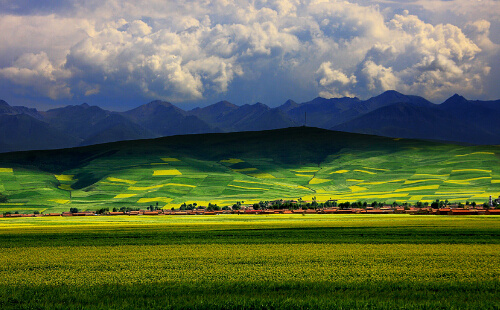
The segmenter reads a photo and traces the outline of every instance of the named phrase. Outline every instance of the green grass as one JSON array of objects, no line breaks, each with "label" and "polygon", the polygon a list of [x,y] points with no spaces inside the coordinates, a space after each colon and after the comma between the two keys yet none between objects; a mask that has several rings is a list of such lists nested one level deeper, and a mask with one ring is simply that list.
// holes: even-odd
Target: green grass
[{"label": "green grass", "polygon": [[[331,198],[343,201],[423,202],[430,202],[438,198],[463,203],[468,200],[483,203],[491,196],[500,196],[500,167],[498,146],[464,146],[403,139],[397,140],[380,137],[334,132],[312,128],[291,128],[276,131],[182,136],[140,141],[115,143],[67,150],[0,154],[0,168],[13,168],[13,172],[0,172],[0,189],[15,205],[0,206],[0,210],[16,211],[30,213],[34,210],[49,212],[67,211],[71,207],[92,210],[104,207],[146,207],[145,203],[138,203],[140,198],[167,197],[173,200],[169,203],[159,202],[165,208],[177,207],[188,200],[205,206],[210,202],[226,205],[239,201],[254,202],[284,198],[309,200],[315,196],[320,202]],[[177,169],[182,175],[154,175],[155,170]],[[74,175],[74,180],[57,181],[55,174]],[[63,204],[58,203],[69,199],[69,188],[73,189],[71,203]],[[111,181],[107,178],[126,180],[134,183]],[[136,196],[124,198],[113,198],[120,194]],[[161,158],[175,158],[179,161],[165,161]]]},{"label": "green grass", "polygon": [[226,215],[220,216],[166,217],[144,217],[40,218],[0,219],[0,309],[291,309],[360,308],[383,309],[497,309],[500,305],[500,271],[497,267],[500,262],[500,218],[495,216],[436,217],[400,215],[377,216],[299,215],[243,216]]}]

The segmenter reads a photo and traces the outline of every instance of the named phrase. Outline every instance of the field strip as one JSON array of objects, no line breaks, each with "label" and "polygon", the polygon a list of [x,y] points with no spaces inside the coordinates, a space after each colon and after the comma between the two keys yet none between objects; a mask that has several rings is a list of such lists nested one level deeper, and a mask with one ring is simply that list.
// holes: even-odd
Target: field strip
[{"label": "field strip", "polygon": [[467,185],[472,181],[483,179],[490,179],[493,177],[477,177],[479,178],[475,178],[460,180],[445,180],[444,183],[458,184]]},{"label": "field strip", "polygon": [[364,182],[364,180],[354,179],[346,179],[347,182]]},{"label": "field strip", "polygon": [[173,186],[186,187],[195,188],[198,186],[185,184],[175,183],[168,183],[163,186]]},{"label": "field strip", "polygon": [[314,176],[315,175],[310,175],[298,174],[294,174],[297,176],[302,177],[306,177],[313,178]]},{"label": "field strip", "polygon": [[452,170],[452,173],[457,172],[482,172],[491,173],[492,171],[493,170],[477,169],[458,169],[456,170]]},{"label": "field strip", "polygon": [[349,170],[340,170],[332,172],[329,174],[341,174],[349,172]]},{"label": "field strip", "polygon": [[219,161],[222,163],[227,163],[234,164],[244,162],[244,160],[233,158],[228,158],[230,159],[226,159]]},{"label": "field strip", "polygon": [[389,171],[388,169],[376,168],[367,167],[363,167],[364,169],[368,169],[380,171]]},{"label": "field strip", "polygon": [[160,159],[166,162],[179,162],[180,160],[176,158],[172,158],[168,157],[170,158],[162,158]]},{"label": "field strip", "polygon": [[122,179],[112,177],[108,177],[107,180],[112,182],[116,182],[129,184],[133,184],[137,183],[137,181]]},{"label": "field strip", "polygon": [[136,194],[119,194],[115,196],[114,199],[119,199],[128,198],[138,195]]},{"label": "field strip", "polygon": [[13,168],[0,168],[0,173],[13,173]]},{"label": "field strip", "polygon": [[330,197],[334,197],[335,199],[349,201],[356,200],[377,199],[399,198],[407,197],[409,195],[408,193],[388,194],[381,195],[375,194],[366,194],[364,193],[362,194],[339,195],[329,195]]},{"label": "field strip", "polygon": [[274,186],[279,186],[296,189],[305,189],[310,191],[312,190],[308,188],[300,185],[291,185],[275,182],[277,183],[268,183],[251,181],[241,180],[233,180],[233,182],[248,183],[254,184],[258,184]]},{"label": "field strip", "polygon": [[355,193],[353,192],[358,192],[367,190],[367,188],[358,186],[351,186],[349,187],[352,192]]},{"label": "field strip", "polygon": [[60,181],[73,181],[74,175],[54,175],[57,180]]},{"label": "field strip", "polygon": [[438,194],[452,195],[456,194],[458,195],[475,194],[482,194],[486,192],[484,191],[458,191],[460,192],[454,191],[437,191],[433,194],[440,195]]},{"label": "field strip", "polygon": [[184,184],[176,183],[167,183],[165,184],[161,184],[152,186],[144,187],[138,187],[132,186],[128,188],[128,190],[141,191],[154,189],[158,189],[167,186],[172,186],[189,187],[194,188],[197,186],[193,185]]},{"label": "field strip", "polygon": [[491,180],[491,183],[500,183],[500,180]]},{"label": "field strip", "polygon": [[291,171],[299,173],[314,173],[319,171],[321,169],[305,169],[293,170],[293,169],[289,171]]},{"label": "field strip", "polygon": [[267,173],[253,173],[251,174],[247,174],[250,176],[258,178],[269,179],[275,179],[276,177],[271,174]]},{"label": "field strip", "polygon": [[378,173],[370,171],[364,170],[356,169],[352,171],[359,172],[368,174],[372,174],[373,175]]},{"label": "field strip", "polygon": [[412,187],[396,189],[394,192],[398,192],[415,191],[421,190],[438,189],[439,187],[439,185],[430,185],[426,186]]},{"label": "field strip", "polygon": [[414,176],[421,176],[436,177],[448,177],[451,175],[449,174],[445,174],[441,175],[437,174],[426,174],[423,173],[419,174],[414,174]]},{"label": "field strip", "polygon": [[70,202],[70,200],[62,199],[50,199],[47,201],[55,202],[59,204],[66,204]]},{"label": "field strip", "polygon": [[232,171],[237,172],[242,172],[255,171],[259,169],[253,167],[252,168],[248,168],[236,169],[231,169]]},{"label": "field strip", "polygon": [[169,203],[173,200],[172,198],[164,197],[155,197],[153,198],[141,198],[136,202],[139,203],[145,203],[158,202],[162,202]]},{"label": "field strip", "polygon": [[454,155],[458,157],[473,155],[480,154],[495,155],[495,153],[491,152],[474,152],[472,153],[460,155]]},{"label": "field strip", "polygon": [[153,174],[153,176],[163,176],[178,175],[182,175],[182,174],[179,170],[175,169],[170,169],[166,170],[155,170]]},{"label": "field strip", "polygon": [[332,181],[329,179],[314,178],[309,181],[309,184],[320,184]]},{"label": "field strip", "polygon": [[261,188],[245,187],[236,185],[232,185],[230,184],[226,186],[228,186],[238,188],[244,189],[255,190],[264,190],[266,191],[270,189]]},{"label": "field strip", "polygon": [[165,162],[161,163],[150,163],[150,165],[169,165],[169,163],[168,162]]},{"label": "field strip", "polygon": [[71,186],[71,185],[66,184],[62,184],[57,187],[60,189],[70,191],[74,189]]},{"label": "field strip", "polygon": [[391,183],[402,182],[406,180],[400,179],[396,180],[382,181],[367,182],[364,182],[357,185],[378,185],[382,184]]},{"label": "field strip", "polygon": [[404,184],[411,184],[424,182],[433,181],[442,181],[442,179],[424,179],[420,180],[406,180]]}]

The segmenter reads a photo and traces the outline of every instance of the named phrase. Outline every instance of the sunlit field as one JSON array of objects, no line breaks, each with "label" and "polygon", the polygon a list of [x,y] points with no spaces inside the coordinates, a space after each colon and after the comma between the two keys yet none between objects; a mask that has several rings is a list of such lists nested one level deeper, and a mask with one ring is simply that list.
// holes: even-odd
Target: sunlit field
[{"label": "sunlit field", "polygon": [[412,140],[386,138],[334,132],[311,128],[293,128],[266,132],[252,132],[217,135],[194,135],[145,141],[125,142],[67,150],[0,155],[0,192],[8,198],[8,202],[0,204],[0,212],[32,213],[36,210],[43,213],[67,211],[72,207],[81,210],[96,210],[103,208],[135,207],[144,209],[150,205],[158,205],[164,209],[177,208],[184,202],[207,206],[210,202],[223,206],[243,201],[247,204],[274,199],[302,199],[308,201],[315,197],[318,202],[335,199],[341,202],[368,201],[410,203],[429,203],[437,199],[463,203],[471,201],[481,204],[500,194],[500,151],[498,146],[464,146]]},{"label": "sunlit field", "polygon": [[496,216],[440,217],[397,215],[220,215],[219,216],[163,217],[134,216],[67,218],[32,218],[0,219],[0,308],[5,309],[181,309],[243,309],[288,309],[361,308],[394,309],[497,309],[500,305],[500,218]]}]

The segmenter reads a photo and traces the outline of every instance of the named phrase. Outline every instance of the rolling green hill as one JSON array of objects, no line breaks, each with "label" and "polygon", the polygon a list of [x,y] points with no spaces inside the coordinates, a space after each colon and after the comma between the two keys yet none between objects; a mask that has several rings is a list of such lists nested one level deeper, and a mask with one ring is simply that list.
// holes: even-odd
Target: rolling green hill
[{"label": "rolling green hill", "polygon": [[394,201],[403,202],[432,201],[437,198],[463,202],[468,201],[485,202],[490,195],[498,196],[500,192],[500,146],[465,146],[414,140],[388,138],[331,131],[306,126],[268,131],[177,136],[148,140],[128,141],[62,150],[36,151],[0,154],[0,193],[8,197],[8,202],[0,205],[0,212],[15,211],[30,213],[36,210],[47,212],[67,211],[71,207],[87,210],[127,206],[144,208],[157,202],[167,209],[185,202],[194,202],[205,205],[209,202],[225,205],[240,201],[247,203],[282,198],[301,198],[308,200],[315,196],[320,201],[332,198],[342,201]]}]

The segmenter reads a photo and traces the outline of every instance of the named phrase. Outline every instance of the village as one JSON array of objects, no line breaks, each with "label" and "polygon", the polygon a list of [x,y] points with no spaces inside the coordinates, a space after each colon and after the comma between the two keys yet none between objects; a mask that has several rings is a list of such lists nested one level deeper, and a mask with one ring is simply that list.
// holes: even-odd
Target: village
[{"label": "village", "polygon": [[359,202],[349,203],[350,202],[339,203],[335,200],[329,200],[323,203],[317,203],[316,201],[288,200],[260,201],[262,202],[244,205],[241,201],[231,206],[220,207],[210,203],[207,207],[184,203],[178,208],[164,209],[160,207],[151,205],[145,209],[131,207],[113,208],[111,212],[108,208],[102,208],[96,211],[81,211],[76,208],[71,208],[69,212],[55,213],[42,213],[36,211],[32,214],[5,213],[0,214],[0,218],[4,217],[8,218],[60,216],[66,217],[71,216],[117,216],[124,215],[133,216],[186,215],[211,215],[230,214],[245,215],[252,214],[256,215],[285,214],[299,214],[303,215],[318,214],[399,214],[422,215],[500,215],[500,198],[494,200],[490,199],[490,203],[478,205],[474,202],[463,204],[437,200],[430,204],[418,203],[414,205],[406,203],[399,204],[395,202],[391,204]]}]

